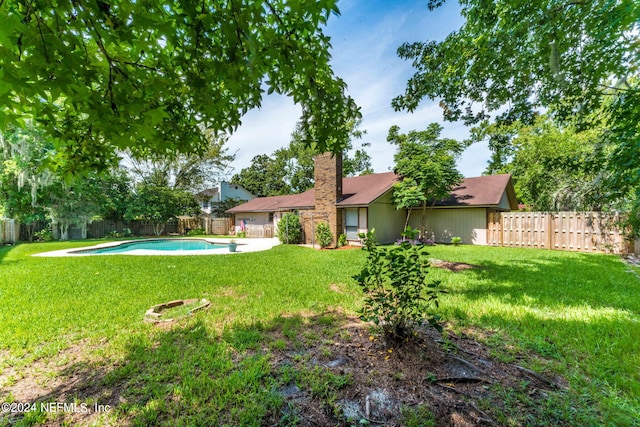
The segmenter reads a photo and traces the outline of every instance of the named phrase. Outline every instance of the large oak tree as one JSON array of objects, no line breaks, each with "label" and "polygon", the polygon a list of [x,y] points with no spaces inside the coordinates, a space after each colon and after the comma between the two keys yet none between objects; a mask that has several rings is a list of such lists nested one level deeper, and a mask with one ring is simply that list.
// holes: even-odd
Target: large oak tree
[{"label": "large oak tree", "polygon": [[20,124],[26,116],[35,119],[56,142],[57,163],[69,173],[101,167],[114,160],[117,150],[130,150],[137,156],[182,152],[201,152],[207,148],[206,128],[220,133],[234,131],[247,111],[260,106],[264,91],[286,94],[302,107],[302,118],[309,140],[314,141],[320,151],[328,149],[338,150],[348,139],[347,123],[360,114],[354,101],[345,94],[346,84],[334,74],[330,64],[330,40],[321,29],[331,14],[339,12],[335,0],[205,0],[197,2],[177,0],[108,1],[98,0],[77,0],[66,2],[51,0],[0,0],[0,130],[9,124]]}]

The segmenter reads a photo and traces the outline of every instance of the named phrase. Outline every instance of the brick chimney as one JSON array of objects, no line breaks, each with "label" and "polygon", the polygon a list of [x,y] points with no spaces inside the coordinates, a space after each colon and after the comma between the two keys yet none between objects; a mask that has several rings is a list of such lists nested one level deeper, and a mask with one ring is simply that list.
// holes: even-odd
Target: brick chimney
[{"label": "brick chimney", "polygon": [[315,156],[314,161],[315,201],[314,223],[325,221],[329,223],[333,237],[332,246],[335,247],[339,236],[343,232],[342,213],[336,206],[337,202],[341,200],[342,196],[342,154],[336,154],[329,152]]}]

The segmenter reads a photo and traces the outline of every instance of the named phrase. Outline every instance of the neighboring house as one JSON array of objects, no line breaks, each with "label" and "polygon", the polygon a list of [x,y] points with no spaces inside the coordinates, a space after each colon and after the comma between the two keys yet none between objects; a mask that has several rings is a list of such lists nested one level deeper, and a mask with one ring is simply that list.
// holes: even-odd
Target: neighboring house
[{"label": "neighboring house", "polygon": [[[341,177],[341,157],[326,153],[315,158],[315,188],[300,194],[256,198],[226,211],[235,215],[235,230],[247,227],[270,226],[276,227],[285,212],[294,212],[300,215],[304,230],[305,243],[313,243],[315,226],[320,222],[328,221],[334,237],[333,246],[340,234],[344,233],[349,241],[359,242],[358,233],[375,228],[377,239],[380,243],[389,243],[399,239],[406,217],[406,210],[396,210],[391,198],[392,188],[399,178],[392,172],[382,173],[346,178]],[[427,220],[428,237],[433,235],[437,241],[450,242],[450,235],[460,236],[465,243],[485,244],[488,212],[515,209],[515,192],[509,175],[499,175],[467,179],[453,191],[451,198],[440,202],[430,211]],[[410,219],[411,226],[419,226],[421,209],[415,208]],[[451,216],[451,222],[439,221],[447,215]],[[441,228],[431,229],[430,224]]]},{"label": "neighboring house", "polygon": [[202,212],[210,215],[217,205],[227,200],[232,199],[243,201],[248,201],[253,199],[256,197],[240,185],[228,183],[229,182],[221,181],[216,187],[202,191],[196,195],[196,199],[200,202]]}]

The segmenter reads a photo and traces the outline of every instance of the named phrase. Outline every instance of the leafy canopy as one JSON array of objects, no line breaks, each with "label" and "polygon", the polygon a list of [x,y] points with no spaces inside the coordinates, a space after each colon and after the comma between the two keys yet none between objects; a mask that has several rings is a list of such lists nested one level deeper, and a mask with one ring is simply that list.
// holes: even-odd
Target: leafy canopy
[{"label": "leafy canopy", "polygon": [[440,137],[443,127],[436,123],[432,123],[423,131],[411,131],[406,134],[401,134],[398,126],[391,126],[386,140],[399,147],[394,157],[395,163],[394,172],[403,179],[394,185],[392,197],[397,209],[407,209],[407,217],[405,223],[405,230],[408,223],[412,207],[422,205],[421,230],[423,238],[426,225],[426,213],[427,203],[432,205],[439,200],[449,197],[452,189],[462,181],[463,177],[456,167],[456,159],[464,149],[464,144],[452,139]]},{"label": "leafy canopy", "polygon": [[[611,85],[624,90],[628,84],[627,78],[637,73],[639,50],[637,27],[640,17],[640,3],[633,0],[608,1],[604,0],[525,2],[510,0],[463,0],[461,13],[466,22],[458,31],[453,32],[442,42],[430,41],[403,44],[398,50],[399,57],[413,61],[416,72],[408,82],[404,95],[395,98],[393,104],[396,109],[414,110],[423,98],[440,99],[446,120],[462,120],[469,124],[488,118],[488,113],[503,110],[498,119],[511,122],[519,120],[530,123],[537,107],[549,108],[561,118],[576,113],[590,113],[604,103],[603,94]],[[429,0],[429,9],[442,5],[445,0]]]},{"label": "leafy canopy", "polygon": [[146,0],[133,2],[118,0],[109,2],[81,0],[70,2],[3,0],[0,6],[0,130],[11,124],[20,124],[25,117],[36,119],[55,140],[58,154],[56,162],[69,173],[104,166],[115,159],[116,150],[130,149],[138,157],[177,152],[202,152],[207,148],[206,128],[221,133],[234,131],[247,111],[260,105],[264,91],[286,94],[302,107],[302,120],[308,141],[314,141],[321,150],[339,150],[348,138],[347,122],[360,115],[354,101],[345,94],[346,84],[335,76],[330,65],[330,41],[321,28],[332,13],[339,14],[335,0],[208,0],[196,2]]}]

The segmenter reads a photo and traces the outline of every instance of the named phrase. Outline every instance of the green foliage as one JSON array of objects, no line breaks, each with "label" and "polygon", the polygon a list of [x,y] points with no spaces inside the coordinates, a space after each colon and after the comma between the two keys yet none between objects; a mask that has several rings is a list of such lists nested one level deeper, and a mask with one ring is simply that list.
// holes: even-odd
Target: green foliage
[{"label": "green foliage", "polygon": [[544,116],[540,116],[531,126],[515,125],[506,131],[513,134],[511,159],[500,171],[512,174],[519,200],[532,210],[539,211],[568,211],[601,210],[621,208],[620,200],[612,194],[610,187],[606,185],[610,173],[607,169],[606,159],[610,150],[604,143],[604,136],[609,132],[604,128],[596,128],[579,131],[573,126],[561,126]]},{"label": "green foliage", "polygon": [[196,236],[205,235],[206,233],[206,231],[205,230],[201,228],[196,228],[198,229],[194,229],[190,230],[186,233],[188,237],[189,236]]},{"label": "green foliage", "polygon": [[152,176],[162,176],[172,188],[195,193],[206,190],[218,184],[220,176],[226,172],[230,164],[235,158],[235,154],[229,154],[226,146],[227,140],[227,135],[220,136],[206,130],[207,144],[204,153],[196,153],[155,155],[151,157],[139,158],[129,155],[126,162],[128,165],[127,169],[137,182],[147,180]]},{"label": "green foliage", "polygon": [[368,248],[368,257],[364,268],[354,278],[364,291],[364,305],[360,310],[360,319],[370,321],[381,326],[386,338],[400,343],[404,340],[412,337],[414,329],[425,320],[436,329],[442,330],[438,322],[439,317],[432,312],[432,306],[438,307],[439,282],[426,283],[429,264],[425,247],[403,243],[389,247],[375,246]]},{"label": "green foliage", "polygon": [[315,232],[315,236],[316,240],[321,247],[325,248],[330,246],[333,240],[333,235],[330,228],[329,224],[326,222],[322,222],[317,224]]},{"label": "green foliage", "polygon": [[455,237],[452,237],[451,242],[454,246],[458,246],[460,245],[462,241],[461,237],[457,236],[453,236]]},{"label": "green foliage", "polygon": [[246,238],[246,231],[240,231],[235,235],[239,238]]},{"label": "green foliage", "polygon": [[292,213],[285,213],[278,224],[278,237],[281,242],[285,244],[298,244],[302,242],[302,228],[299,216]]},{"label": "green foliage", "polygon": [[246,202],[248,200],[241,200],[237,198],[228,198],[218,202],[213,202],[211,208],[211,216],[218,218],[231,217],[234,215],[226,213],[227,210]]},{"label": "green foliage", "polygon": [[203,154],[207,146],[206,130],[219,134],[236,130],[245,112],[260,106],[264,92],[286,94],[302,107],[302,120],[310,141],[315,141],[320,151],[339,150],[348,139],[348,123],[360,115],[353,100],[346,95],[346,83],[335,76],[330,64],[330,42],[322,29],[331,14],[339,14],[335,0],[302,3],[297,0],[245,2],[241,5],[220,0],[210,0],[200,3],[135,2],[41,3],[28,5],[16,0],[0,2],[0,70],[0,129],[11,123],[19,123],[25,117],[37,118],[55,141],[58,166],[68,173],[97,168],[117,161],[116,150],[130,149],[136,157],[175,152]]},{"label": "green foliage", "polygon": [[[232,183],[241,185],[258,197],[304,192],[314,187],[314,156],[319,153],[317,147],[306,144],[306,135],[303,126],[298,123],[288,147],[275,150],[270,156],[260,155],[253,158],[251,166],[242,170],[232,178]],[[360,148],[353,150],[353,141],[362,137],[365,132],[358,129],[359,121],[350,123],[349,139],[345,144],[343,151],[342,171],[344,176],[351,176],[368,174],[373,172],[370,157],[364,149],[371,144],[365,143],[361,144]]]},{"label": "green foliage", "polygon": [[136,193],[127,209],[126,216],[128,220],[140,220],[150,222],[153,226],[156,237],[161,234],[167,221],[180,215],[196,215],[200,213],[200,207],[191,193],[173,189],[161,182],[142,182],[136,189]]},{"label": "green foliage", "polygon": [[[621,203],[632,212],[631,218],[640,228],[640,153],[638,147],[640,115],[640,75],[637,63],[640,52],[638,33],[640,3],[633,0],[610,1],[602,0],[571,2],[523,2],[511,1],[491,2],[473,0],[462,2],[461,14],[465,21],[461,28],[440,41],[429,41],[403,44],[398,51],[400,57],[412,61],[417,71],[409,80],[404,94],[394,99],[393,106],[397,109],[415,110],[423,99],[439,100],[446,121],[462,120],[467,125],[478,125],[472,132],[471,141],[488,141],[493,156],[486,172],[493,173],[503,170],[514,151],[511,142],[515,134],[510,126],[533,126],[542,110],[564,131],[570,125],[576,127],[569,132],[577,135],[588,129],[605,131],[597,147],[589,144],[577,148],[575,166],[566,145],[559,147],[558,164],[552,164],[550,174],[559,176],[561,182],[548,184],[548,179],[531,178],[530,186],[543,185],[540,197],[533,189],[522,197],[533,199],[532,204],[549,206],[557,202],[568,207],[598,209]],[[540,164],[534,166],[534,175],[543,175],[551,157],[547,155]],[[585,152],[590,150],[595,160],[585,171]],[[443,4],[445,0],[431,0],[428,8],[433,9]],[[543,148],[549,142],[539,139]]]},{"label": "green foliage", "polygon": [[412,228],[411,226],[407,226],[403,232],[401,234],[402,238],[405,239],[412,240],[416,239],[419,234],[420,230]]},{"label": "green foliage", "polygon": [[454,139],[440,138],[443,127],[436,123],[432,123],[423,131],[411,131],[407,134],[399,134],[399,126],[391,126],[386,140],[398,146],[398,150],[394,156],[395,165],[394,170],[403,180],[399,183],[395,184],[392,197],[397,209],[407,208],[406,229],[412,207],[422,204],[421,223],[420,227],[423,235],[426,227],[426,215],[427,203],[433,205],[436,201],[449,197],[451,190],[464,178],[456,168],[456,159],[464,149],[464,145]]},{"label": "green foliage", "polygon": [[291,193],[291,188],[286,182],[286,160],[276,157],[274,158],[263,154],[254,156],[249,167],[243,169],[237,174],[233,176],[231,183],[240,185],[257,197],[262,197],[287,194]]},{"label": "green foliage", "polygon": [[360,232],[358,235],[362,242],[362,249],[365,250],[370,251],[377,246],[377,243],[375,233],[375,227],[365,232]]},{"label": "green foliage", "polygon": [[[609,86],[624,86],[626,78],[638,72],[630,58],[637,58],[640,48],[634,33],[640,14],[640,4],[632,0],[613,2],[598,0],[583,2],[521,2],[513,1],[491,2],[473,0],[462,3],[461,15],[465,21],[461,28],[440,41],[405,43],[398,50],[399,57],[413,61],[416,74],[408,81],[405,94],[394,99],[393,106],[397,109],[415,110],[422,99],[440,100],[445,119],[449,121],[463,120],[468,124],[487,119],[489,111],[506,110],[498,116],[498,121],[511,123],[518,120],[531,124],[535,108],[544,107],[563,117],[594,112],[605,102],[603,95]],[[440,6],[444,0],[430,0],[430,9]]]},{"label": "green foliage", "polygon": [[338,242],[338,246],[340,247],[345,246],[349,243],[348,242],[346,234],[343,233],[339,235]]},{"label": "green foliage", "polygon": [[34,241],[44,242],[48,242],[53,240],[53,236],[52,231],[50,226],[47,226],[41,230],[33,233]]}]

